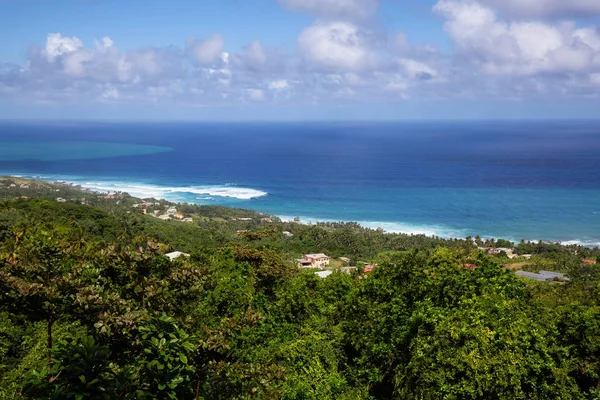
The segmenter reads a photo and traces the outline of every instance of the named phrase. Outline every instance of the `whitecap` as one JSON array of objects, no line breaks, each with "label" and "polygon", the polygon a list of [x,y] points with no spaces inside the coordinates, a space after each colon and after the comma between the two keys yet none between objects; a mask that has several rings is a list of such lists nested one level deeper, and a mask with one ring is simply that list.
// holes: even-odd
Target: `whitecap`
[{"label": "whitecap", "polygon": [[[236,186],[231,183],[220,185],[190,186],[174,186],[170,187],[138,182],[122,181],[107,178],[93,179],[75,176],[57,175],[51,176],[47,176],[42,180],[53,181],[58,180],[77,185],[79,185],[83,188],[105,193],[110,192],[122,192],[127,193],[135,197],[164,199],[177,202],[180,201],[185,201],[185,195],[192,195],[207,196],[206,200],[216,197],[243,200],[250,200],[269,195],[264,191],[256,189]],[[30,174],[24,177],[34,177]],[[25,176],[19,175],[20,178]]]},{"label": "whitecap", "polygon": [[325,223],[354,222],[365,228],[376,230],[381,228],[387,233],[399,233],[411,235],[423,235],[431,237],[435,236],[448,239],[453,238],[463,238],[469,235],[467,232],[450,228],[442,225],[421,225],[387,221],[347,221],[336,219],[319,218],[303,216],[294,217],[286,215],[277,216],[284,222],[294,222],[295,218],[299,218],[298,223],[309,225],[319,223]]}]

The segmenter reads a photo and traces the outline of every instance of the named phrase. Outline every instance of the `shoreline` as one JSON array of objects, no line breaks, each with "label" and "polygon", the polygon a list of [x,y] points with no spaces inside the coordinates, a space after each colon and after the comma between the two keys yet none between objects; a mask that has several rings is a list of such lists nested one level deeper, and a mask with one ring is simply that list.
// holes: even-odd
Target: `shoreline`
[{"label": "shoreline", "polygon": [[[193,204],[203,206],[218,206],[230,208],[240,208],[267,214],[279,218],[282,222],[297,223],[306,225],[334,223],[354,223],[366,229],[377,230],[382,229],[385,234],[423,235],[427,237],[436,237],[449,240],[456,239],[462,240],[477,236],[463,231],[464,235],[460,234],[461,230],[438,225],[414,225],[406,223],[391,221],[365,221],[325,218],[299,215],[293,216],[274,213],[254,208],[238,207],[232,204],[208,204],[201,202],[195,202],[170,196],[176,193],[184,193],[207,197],[197,200],[213,200],[213,196],[222,198],[226,200],[237,200],[244,201],[256,199],[270,194],[260,190],[242,187],[231,184],[217,185],[203,185],[195,187],[169,187],[157,185],[122,181],[104,181],[100,179],[68,180],[69,176],[63,176],[58,180],[52,177],[41,174],[7,174],[0,175],[15,178],[41,181],[47,183],[60,183],[65,184],[95,193],[111,193],[122,192],[141,199],[151,199],[164,200],[174,204]],[[536,243],[540,241],[544,243],[557,243],[564,246],[575,245],[590,248],[600,248],[600,241],[585,241],[578,239],[571,239],[558,241],[552,240],[528,239],[522,238],[526,242]],[[505,239],[517,244],[522,240],[514,237],[497,235],[487,236],[479,235],[482,240],[495,239]],[[116,185],[121,184],[112,188],[106,186],[106,182],[111,182]],[[117,189],[134,188],[133,192]],[[295,217],[300,217],[300,221],[294,221]],[[90,182],[94,180],[104,183]]]}]

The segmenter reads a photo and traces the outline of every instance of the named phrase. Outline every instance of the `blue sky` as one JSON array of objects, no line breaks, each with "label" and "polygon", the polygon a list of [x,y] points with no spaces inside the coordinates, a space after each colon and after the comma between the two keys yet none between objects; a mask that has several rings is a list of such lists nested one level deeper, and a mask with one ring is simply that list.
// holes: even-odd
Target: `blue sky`
[{"label": "blue sky", "polygon": [[180,1],[124,0],[0,0],[3,11],[0,15],[0,118],[232,120],[378,119],[597,118],[600,107],[600,2],[596,0],[344,0],[186,0]]}]

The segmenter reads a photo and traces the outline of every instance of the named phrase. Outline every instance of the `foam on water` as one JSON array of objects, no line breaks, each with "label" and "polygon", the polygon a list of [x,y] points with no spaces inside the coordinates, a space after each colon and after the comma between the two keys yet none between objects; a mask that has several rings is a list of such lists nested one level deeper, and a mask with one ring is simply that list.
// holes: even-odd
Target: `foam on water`
[{"label": "foam on water", "polygon": [[[331,219],[300,216],[300,223],[309,225],[319,223],[354,222],[363,227],[375,230],[381,228],[387,233],[399,233],[413,235],[435,236],[448,239],[453,238],[463,238],[469,235],[464,231],[452,229],[448,227],[439,225],[424,225],[410,224],[398,222],[364,221],[343,221]],[[278,218],[285,222],[293,222],[295,217],[282,215]]]},{"label": "foam on water", "polygon": [[[137,182],[128,182],[113,180],[99,180],[95,181],[87,180],[78,177],[57,175],[51,177],[31,176],[29,177],[50,181],[59,180],[74,184],[79,185],[83,188],[101,192],[125,192],[135,197],[164,199],[178,202],[184,200],[185,195],[213,196],[217,197],[244,200],[250,200],[268,195],[268,193],[261,190],[236,186],[232,184],[222,185],[186,186],[176,186],[170,187]],[[200,198],[194,197],[199,200],[210,200],[211,197]]]}]

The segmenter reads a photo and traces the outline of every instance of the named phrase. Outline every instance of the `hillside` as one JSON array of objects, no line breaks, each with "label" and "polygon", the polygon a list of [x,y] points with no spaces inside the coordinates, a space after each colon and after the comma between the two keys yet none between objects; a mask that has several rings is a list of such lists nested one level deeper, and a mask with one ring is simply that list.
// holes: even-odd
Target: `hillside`
[{"label": "hillside", "polygon": [[[475,238],[447,240],[416,235],[387,234],[348,223],[309,225],[283,222],[274,217],[247,210],[171,203],[163,200],[135,198],[124,193],[110,195],[86,191],[68,184],[0,178],[0,398],[107,399],[439,399],[600,399],[600,269],[592,261],[600,258],[600,250],[547,243],[513,243]],[[294,260],[306,253],[324,253],[332,257],[331,275],[322,280],[312,269],[298,270]],[[513,268],[534,272],[545,270],[567,273],[569,280],[540,282],[515,276]],[[491,255],[477,247],[504,247],[509,245],[517,257],[509,260],[505,251]],[[172,260],[164,255],[174,251],[190,254]],[[357,270],[340,271],[342,265],[356,266]],[[366,273],[365,264],[375,266]]]}]

